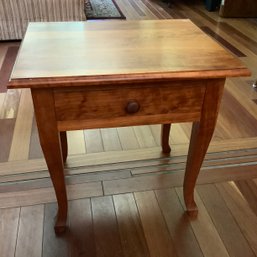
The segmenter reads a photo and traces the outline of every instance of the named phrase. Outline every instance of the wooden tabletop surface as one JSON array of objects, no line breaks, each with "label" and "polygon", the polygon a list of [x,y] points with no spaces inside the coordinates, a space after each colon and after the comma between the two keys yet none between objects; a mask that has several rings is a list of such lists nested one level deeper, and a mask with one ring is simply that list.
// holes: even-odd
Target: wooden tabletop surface
[{"label": "wooden tabletop surface", "polygon": [[249,72],[242,63],[203,32],[189,20],[155,20],[133,21],[110,21],[88,22],[63,22],[41,23],[30,23],[19,53],[11,78],[10,88],[20,84],[14,81],[20,79],[25,79],[25,84],[28,82],[33,84],[33,79],[38,78],[52,79],[57,80],[64,77],[82,77],[86,80],[92,78],[101,80],[105,77],[119,79],[126,77],[148,78],[155,77],[213,77],[219,77],[249,75]]}]

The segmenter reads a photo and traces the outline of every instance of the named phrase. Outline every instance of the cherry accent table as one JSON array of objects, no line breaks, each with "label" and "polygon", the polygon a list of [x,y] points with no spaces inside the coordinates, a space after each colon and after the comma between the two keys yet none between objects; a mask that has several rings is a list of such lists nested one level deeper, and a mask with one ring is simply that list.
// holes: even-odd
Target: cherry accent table
[{"label": "cherry accent table", "polygon": [[184,181],[184,198],[188,214],[197,214],[197,208],[194,199],[194,189],[198,174],[214,130],[226,77],[251,75],[249,71],[243,64],[206,35],[189,20],[153,20],[151,21],[123,21],[48,23],[30,23],[21,47],[9,84],[9,88],[31,88],[40,141],[56,194],[58,205],[58,210],[55,228],[56,233],[64,232],[66,226],[67,212],[67,198],[64,174],[64,163],[67,157],[67,144],[66,131],[71,130],[153,124],[162,124],[162,149],[165,154],[170,152],[169,140],[170,124],[177,122],[193,122],[192,132]]}]

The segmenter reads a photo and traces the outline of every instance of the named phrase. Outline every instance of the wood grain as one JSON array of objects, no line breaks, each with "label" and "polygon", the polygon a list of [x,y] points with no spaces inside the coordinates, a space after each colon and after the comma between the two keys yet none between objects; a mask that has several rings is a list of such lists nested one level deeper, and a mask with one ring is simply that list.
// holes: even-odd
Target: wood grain
[{"label": "wood grain", "polygon": [[42,243],[42,257],[53,257],[55,256],[70,257],[69,250],[69,232],[67,232],[60,237],[55,236],[54,228],[53,228],[55,223],[54,222],[57,210],[57,204],[55,203],[50,203],[45,205],[44,212],[44,233]]},{"label": "wood grain", "polygon": [[68,153],[69,155],[84,154],[86,153],[85,141],[84,134],[82,130],[77,130],[79,131],[67,131],[68,149]]},{"label": "wood grain", "polygon": [[234,217],[242,231],[244,235],[250,244],[255,255],[257,254],[257,229],[256,231],[257,225],[257,218],[256,216],[249,206],[247,202],[241,193],[238,189],[233,182],[228,183],[227,181],[227,183],[217,184],[217,187],[219,191],[222,195],[227,205]]},{"label": "wood grain", "polygon": [[[0,204],[1,208],[17,207],[22,206],[33,205],[38,204],[55,202],[56,198],[54,190],[52,187],[44,187],[42,188],[19,191],[19,195],[16,191],[1,193],[0,196]],[[69,200],[83,198],[83,197],[98,196],[103,195],[102,187],[100,182],[91,182],[87,183],[83,183],[74,185],[67,185],[68,197]]]},{"label": "wood grain", "polygon": [[91,204],[90,199],[82,199],[78,200],[72,201],[69,204],[70,236],[70,251],[72,257],[76,257],[85,256],[96,257],[96,249],[94,237],[93,224],[93,219],[91,209]]},{"label": "wood grain", "polygon": [[149,257],[148,247],[147,247],[143,230],[137,209],[136,203],[134,199],[133,194],[126,194],[122,195],[117,195],[113,196],[116,215],[117,217],[122,245],[124,254],[125,257]]},{"label": "wood grain", "polygon": [[145,235],[146,240],[150,253],[151,257],[163,256],[172,257],[178,256],[175,249],[174,243],[171,238],[168,231],[167,227],[161,212],[159,208],[158,203],[155,197],[154,192],[149,191],[147,192],[138,192],[134,194],[137,204]]},{"label": "wood grain", "polygon": [[173,240],[176,251],[179,257],[203,257],[203,254],[199,246],[187,216],[184,212],[183,208],[180,203],[176,193],[174,189],[167,189],[163,190],[156,190],[155,192],[160,208],[161,209],[171,236]]},{"label": "wood grain", "polygon": [[20,213],[20,208],[14,208],[10,209],[1,209],[0,212],[0,224],[1,222],[0,231],[0,243],[1,255],[7,257],[13,257],[15,254],[18,230]]},{"label": "wood grain", "polygon": [[116,128],[111,128],[107,129],[100,129],[103,142],[104,150],[105,151],[119,151],[121,150],[121,146],[117,130]]},{"label": "wood grain", "polygon": [[123,150],[128,150],[137,149],[139,148],[139,144],[134,131],[132,127],[121,127],[117,128],[117,129],[120,142],[121,145]]},{"label": "wood grain", "polygon": [[[203,86],[204,82],[191,82],[190,85],[184,86],[184,83],[175,82],[173,83],[162,83],[157,87],[154,85],[145,85],[140,87],[131,85],[127,85],[121,88],[114,89],[106,87],[103,91],[99,89],[89,90],[82,89],[80,90],[56,90],[54,94],[55,102],[56,116],[57,120],[68,125],[69,121],[74,123],[80,120],[84,120],[83,128],[107,127],[110,122],[112,126],[115,121],[123,126],[132,124],[139,125],[141,116],[145,123],[153,123],[150,121],[158,115],[160,123],[163,115],[165,120],[172,119],[182,121],[193,120],[199,117],[205,90]],[[138,101],[140,108],[138,112],[131,114],[126,111],[126,107],[130,100]]]},{"label": "wood grain", "polygon": [[[255,256],[247,241],[238,226],[221,195],[217,190],[216,185],[202,185],[197,187],[197,191],[199,194],[208,212],[211,217],[214,224],[231,257],[253,257]],[[240,242],[240,244],[235,244],[235,242]]]},{"label": "wood grain", "polygon": [[89,153],[93,153],[104,152],[103,143],[101,133],[102,132],[98,129],[92,129],[94,130],[88,129],[90,130],[84,130],[84,134],[86,147],[86,152]]},{"label": "wood grain", "polygon": [[4,59],[0,69],[0,93],[6,92],[7,90],[7,86],[11,73],[19,48],[19,46],[10,46],[7,51]]},{"label": "wood grain", "polygon": [[24,89],[21,94],[21,97],[19,105],[19,109],[17,115],[13,136],[12,143],[9,155],[9,161],[18,160],[24,160],[28,159],[29,155],[29,144],[30,140],[33,117],[34,112],[33,109],[33,105],[30,90],[28,89]]},{"label": "wood grain", "polygon": [[11,146],[13,134],[14,129],[16,120],[14,119],[0,119],[0,143],[1,147],[0,156],[0,162],[6,162],[8,161],[9,153]]},{"label": "wood grain", "polygon": [[33,120],[31,132],[30,142],[29,155],[29,159],[39,159],[43,158],[43,156],[42,147],[41,149],[38,133],[38,131],[35,118]]},{"label": "wood grain", "polygon": [[93,218],[94,230],[96,249],[97,257],[122,257],[124,256],[120,240],[119,231],[116,218],[112,197],[110,196],[106,196],[104,197],[92,198],[92,208]]},{"label": "wood grain", "polygon": [[42,247],[43,231],[44,209],[44,205],[34,205],[36,206],[22,207],[21,209],[19,227],[15,256],[20,257],[30,256],[41,257]]},{"label": "wood grain", "polygon": [[[199,211],[197,218],[192,218],[191,216],[190,221],[192,228],[201,248],[204,255],[204,256],[208,256],[213,257],[220,256],[229,257],[229,255],[225,246],[224,246],[223,242],[220,237],[205,207],[198,195],[196,193],[196,197],[195,197],[197,205],[198,205]],[[182,190],[182,188],[176,188],[176,191],[182,204],[184,208],[185,211],[186,209],[183,203]],[[208,238],[208,242],[206,242],[206,238]]]},{"label": "wood grain", "polygon": [[[221,71],[222,77],[231,75],[231,72],[238,75],[249,74],[242,64],[224,50],[216,43],[200,32],[200,30],[188,20],[152,20],[148,21],[107,22],[103,23],[56,23],[48,24],[47,28],[44,27],[44,23],[40,24],[34,23],[30,24],[11,79],[44,77],[47,78],[40,81],[46,86],[54,85],[55,81],[48,80],[47,77],[79,76],[95,76],[99,83],[103,78],[106,82],[108,77],[116,79],[120,78],[125,79],[124,74],[130,74],[130,79],[137,78],[146,80],[145,72],[148,78],[160,78],[161,74],[166,73],[170,78],[178,76],[185,72],[189,72],[187,75],[183,74],[183,76],[199,77],[199,71],[203,70],[209,71],[209,76],[219,76]],[[14,81],[9,84],[10,87],[23,87],[27,81],[27,87],[33,87],[33,84],[37,86],[40,84],[37,80],[30,81],[26,80]],[[56,35],[49,44],[47,37],[49,31]],[[36,44],[37,48],[37,59],[30,50],[35,48],[30,44]],[[67,38],[67,34],[70,38],[69,47],[63,42],[62,38]],[[150,39],[145,41],[138,37],[142,32]],[[162,40],[162,53],[155,46]],[[131,59],[131,49],[138,49]],[[70,84],[70,79],[66,77],[66,81],[62,86]],[[53,59],[44,58],[46,51]],[[56,55],[56,49],[58,49],[58,54],[62,58],[54,58]],[[107,42],[103,43],[102,37],[110,39]],[[177,50],[183,48],[183,62],[181,56],[181,51]],[[30,69],[31,62],[37,69]],[[83,40],[84,34],[88,37],[88,41]],[[83,78],[84,82],[88,83],[90,80]],[[79,85],[78,81],[74,81],[75,85]],[[198,58],[200,51],[202,59]],[[152,33],[153,27],[157,32]],[[40,40],[38,40],[38,32],[40,35]],[[70,62],[65,62],[67,57]],[[120,33],[123,30],[128,33]],[[194,51],[190,46],[194,45]],[[129,46],[125,42],[130,42]],[[142,26],[138,26],[139,22]],[[165,36],[165,40],[161,39]],[[76,53],[78,48],[80,51]]]},{"label": "wood grain", "polygon": [[66,225],[68,203],[67,202],[67,195],[64,174],[64,166],[63,161],[66,157],[67,150],[63,154],[61,142],[60,133],[57,129],[57,125],[54,108],[54,100],[53,93],[50,91],[40,89],[36,89],[32,91],[32,96],[35,110],[35,114],[39,135],[40,142],[52,181],[56,196],[59,207],[56,222],[56,232],[64,230]]}]

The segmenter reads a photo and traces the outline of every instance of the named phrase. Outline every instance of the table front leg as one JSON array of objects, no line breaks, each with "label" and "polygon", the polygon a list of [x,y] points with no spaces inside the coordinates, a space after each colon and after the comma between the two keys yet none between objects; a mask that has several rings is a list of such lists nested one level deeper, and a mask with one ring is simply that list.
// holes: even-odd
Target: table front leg
[{"label": "table front leg", "polygon": [[32,94],[34,105],[35,113],[38,129],[40,142],[53,184],[58,204],[58,211],[55,226],[55,230],[56,234],[64,232],[66,227],[67,213],[67,196],[65,182],[63,160],[62,150],[61,143],[61,136],[65,143],[65,135],[59,132],[57,128],[57,123],[55,115],[54,102],[53,95],[51,89],[32,89]]},{"label": "table front leg", "polygon": [[192,128],[191,137],[188,155],[183,188],[184,194],[184,198],[187,211],[190,216],[195,216],[198,212],[196,204],[194,200],[194,190],[197,178],[203,161],[206,153],[214,131],[218,114],[221,99],[224,85],[224,79],[219,79],[221,80],[208,81],[206,88],[205,96],[202,109],[200,121],[198,122],[194,122]]}]

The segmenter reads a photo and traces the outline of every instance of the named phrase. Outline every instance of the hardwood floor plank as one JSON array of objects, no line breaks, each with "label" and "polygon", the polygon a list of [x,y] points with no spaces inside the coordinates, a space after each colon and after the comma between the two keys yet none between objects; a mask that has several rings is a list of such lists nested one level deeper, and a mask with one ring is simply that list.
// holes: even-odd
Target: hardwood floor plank
[{"label": "hardwood floor plank", "polygon": [[[55,218],[57,211],[57,204],[55,203],[45,204],[44,217],[44,228],[43,240],[40,242],[43,242],[42,249],[42,257],[70,257],[69,232],[69,230],[65,232],[62,236],[58,237],[56,235],[54,231]],[[69,220],[68,223],[69,225]]]},{"label": "hardwood floor plank", "polygon": [[78,257],[85,256],[96,257],[96,250],[94,238],[93,226],[90,199],[82,199],[78,200],[74,200],[69,203],[69,209],[70,231],[70,239],[71,257]]},{"label": "hardwood floor plank", "polygon": [[142,10],[134,0],[128,0],[128,1],[137,13],[139,16],[144,16],[142,17],[146,16],[145,12]]},{"label": "hardwood floor plank", "polygon": [[201,29],[207,34],[213,38],[226,48],[231,52],[238,57],[246,57],[246,55],[234,46],[229,42],[219,35],[215,33],[212,29],[207,26],[201,26]]},{"label": "hardwood floor plank", "polygon": [[[198,207],[198,214],[196,218],[187,216],[190,218],[191,225],[204,255],[204,256],[213,257],[220,256],[229,257],[229,255],[210,217],[203,203],[197,193],[195,193],[195,200]],[[186,210],[184,203],[183,194],[183,188],[176,188],[176,191],[179,197],[180,201],[183,206],[184,210]]]},{"label": "hardwood floor plank", "polygon": [[68,155],[85,154],[86,152],[85,142],[85,138],[84,135],[83,130],[79,130],[75,131],[67,131],[68,150]]},{"label": "hardwood floor plank", "polygon": [[119,127],[118,129],[117,127],[118,134],[122,148],[122,150],[130,150],[137,149],[139,148],[139,144],[136,137],[135,133],[133,129],[133,127]]},{"label": "hardwood floor plank", "polygon": [[[43,188],[27,190],[26,191],[12,192],[0,193],[0,208],[4,208],[15,207],[47,203],[56,201],[55,193],[53,187]],[[90,182],[88,183],[84,183],[73,185],[68,185],[67,188],[68,200],[77,199],[88,197],[104,195],[103,194],[101,182]]]},{"label": "hardwood floor plank", "polygon": [[[66,183],[66,185],[72,185],[84,183],[89,182],[100,182],[106,180],[111,180],[116,179],[127,178],[131,177],[131,175],[130,170],[123,170],[119,171],[109,171],[105,172],[105,171],[101,172],[76,174],[77,175],[67,176],[65,177]],[[48,171],[43,178],[32,178],[18,182],[19,181],[1,183],[0,186],[0,193],[14,192],[25,191],[33,189],[47,188],[52,187],[52,182],[49,176]]]},{"label": "hardwood floor plank", "polygon": [[176,194],[175,189],[165,189],[163,190],[156,190],[155,193],[161,210],[164,216],[170,234],[174,243],[174,246],[179,257],[203,257],[203,254],[196,239],[190,224],[190,222],[182,207]]},{"label": "hardwood floor plank", "polygon": [[94,231],[97,257],[122,257],[124,256],[120,239],[118,227],[112,198],[111,196],[106,196],[104,197],[92,198],[91,203],[92,201],[92,209],[93,217]]},{"label": "hardwood floor plank", "polygon": [[99,129],[91,129],[87,130],[84,130],[84,133],[86,145],[86,152],[89,153],[93,153],[102,152],[104,151],[102,139],[101,134]]},{"label": "hardwood floor plank", "polygon": [[39,139],[37,127],[36,122],[34,117],[32,125],[30,141],[29,154],[29,159],[37,159],[44,158],[43,151],[42,153],[42,148],[41,148]]},{"label": "hardwood floor plank", "polygon": [[6,92],[7,90],[7,84],[9,80],[13,66],[15,62],[16,57],[19,49],[19,46],[10,46],[7,51],[1,67],[0,70],[0,93]]},{"label": "hardwood floor plank", "polygon": [[[211,184],[205,185],[197,186],[197,190],[208,212],[211,217],[214,224],[230,256],[231,257],[253,257],[255,256],[247,241],[244,236],[241,232],[235,220],[227,206],[222,197],[215,186]],[[236,244],[235,242],[240,242],[240,244]]]},{"label": "hardwood floor plank", "polygon": [[183,19],[187,18],[184,13],[174,1],[169,2],[161,1],[154,1],[157,2],[159,6],[161,6],[168,14],[169,12],[170,17],[176,19]]},{"label": "hardwood floor plank", "polygon": [[159,19],[172,18],[170,15],[157,4],[153,1],[145,0],[140,1],[150,10],[148,11],[151,11],[154,16]]},{"label": "hardwood floor plank", "polygon": [[18,229],[20,212],[20,208],[12,208],[8,209],[0,209],[0,247],[1,251],[0,255],[4,257],[13,257],[15,254],[16,245]]},{"label": "hardwood floor plank", "polygon": [[0,119],[9,119],[16,118],[18,112],[20,99],[21,94],[21,90],[10,89],[9,88],[5,94],[4,101],[2,104],[0,114]]},{"label": "hardwood floor plank", "polygon": [[242,232],[248,241],[251,247],[255,254],[256,256],[257,254],[257,217],[251,209],[248,203],[239,190],[233,182],[228,182],[226,183],[221,183],[216,185],[218,189],[225,201],[227,205],[238,224],[241,229]]},{"label": "hardwood floor plank", "polygon": [[[257,126],[257,119],[248,112],[240,102],[236,99],[230,93],[227,89],[225,89],[223,95],[223,101],[221,111],[219,117],[219,122],[221,122],[221,118],[223,120],[223,124],[220,124],[224,127],[225,126],[228,134],[233,138],[237,138],[241,136],[244,137],[255,137],[257,134],[256,128]],[[227,123],[225,124],[224,123],[225,121]]]},{"label": "hardwood floor plank", "polygon": [[6,162],[8,161],[9,153],[11,146],[11,145],[13,134],[15,123],[16,120],[14,119],[0,119],[0,144],[1,148],[0,153],[0,162]]},{"label": "hardwood floor plank", "polygon": [[[188,144],[189,142],[190,135],[189,135],[186,133],[182,125],[183,124],[172,124],[171,129],[170,136],[170,140],[171,148],[173,144]],[[190,134],[191,130],[191,124],[189,125],[188,123],[188,126],[190,126],[189,130],[189,134]]]},{"label": "hardwood floor plank", "polygon": [[33,119],[33,112],[34,114],[33,107],[30,89],[23,89],[22,92],[19,106],[19,110],[17,116],[14,130],[12,143],[9,156],[9,161],[18,160],[24,160],[28,159],[29,153],[29,148],[31,132]]},{"label": "hardwood floor plank", "polygon": [[249,113],[251,115],[256,119],[257,119],[257,111],[255,103],[251,101],[249,101],[248,93],[244,91],[247,91],[242,89],[244,85],[241,84],[231,79],[227,81],[228,85],[227,89],[230,93],[230,94],[234,96],[234,97]]},{"label": "hardwood floor plank", "polygon": [[174,244],[171,238],[167,227],[158,204],[157,200],[153,191],[148,191],[146,192],[138,192],[134,194],[143,227],[144,232],[146,240],[150,253],[150,257],[160,257],[158,256],[173,257],[178,256],[176,252]]},{"label": "hardwood floor plank", "polygon": [[148,148],[157,146],[157,145],[155,141],[151,131],[149,127],[150,126],[136,126],[134,127],[133,127],[136,136],[139,143],[139,146],[142,148]]},{"label": "hardwood floor plank", "polygon": [[117,195],[113,196],[116,215],[117,217],[122,247],[123,247],[124,257],[150,257],[148,250],[145,239],[137,208],[134,198],[132,194],[124,194],[122,195]]},{"label": "hardwood floor plank", "polygon": [[257,217],[257,186],[254,182],[253,180],[237,180],[239,181],[235,181],[235,184],[242,194],[247,201],[250,207]]},{"label": "hardwood floor plank", "polygon": [[[220,30],[224,31],[224,33],[226,33],[231,36],[236,40],[247,47],[251,50],[256,54],[256,44],[257,42],[251,38],[257,37],[255,36],[249,37],[243,33],[244,29],[240,30],[240,26],[241,22],[236,25],[240,25],[235,27],[234,26],[229,24],[230,23],[234,24],[233,23],[234,18],[230,20],[228,24],[227,20],[227,19],[220,18],[219,20],[214,16],[208,12],[204,10],[202,10],[202,6],[201,5],[197,5],[197,7],[192,7],[193,10],[199,14],[202,18],[211,22],[214,26],[218,26]],[[248,24],[244,26],[249,26],[249,24]],[[250,32],[251,31],[247,32],[250,33]]]},{"label": "hardwood floor plank", "polygon": [[[184,171],[178,171],[168,174],[158,174],[158,173],[153,176],[146,175],[144,176],[138,176],[130,178],[124,179],[120,179],[109,181],[104,181],[103,184],[105,195],[126,193],[137,191],[142,191],[156,189],[163,189],[165,188],[183,186]],[[231,167],[223,168],[216,168],[205,170],[204,172],[200,172],[197,182],[197,184],[215,183],[225,181],[244,179],[250,179],[256,177],[256,165],[251,166],[245,166],[243,170],[240,166]]]},{"label": "hardwood floor plank", "polygon": [[109,128],[107,129],[100,129],[103,143],[104,151],[117,151],[122,150],[119,138],[118,133],[116,128]]},{"label": "hardwood floor plank", "polygon": [[30,256],[37,257],[41,257],[42,249],[43,230],[44,210],[44,205],[34,205],[36,206],[22,207],[21,209],[19,227],[18,233],[16,250],[15,257],[25,257]]},{"label": "hardwood floor plank", "polygon": [[0,114],[2,111],[3,105],[6,94],[4,93],[0,93]]},{"label": "hardwood floor plank", "polygon": [[126,18],[126,20],[137,20],[141,18],[137,15],[137,13],[135,13],[134,9],[129,3],[128,5],[126,0],[126,2],[123,0],[116,0],[116,2],[125,16]]},{"label": "hardwood floor plank", "polygon": [[157,146],[161,146],[161,125],[151,125],[149,126],[150,128],[151,132],[153,136]]}]

